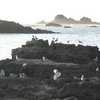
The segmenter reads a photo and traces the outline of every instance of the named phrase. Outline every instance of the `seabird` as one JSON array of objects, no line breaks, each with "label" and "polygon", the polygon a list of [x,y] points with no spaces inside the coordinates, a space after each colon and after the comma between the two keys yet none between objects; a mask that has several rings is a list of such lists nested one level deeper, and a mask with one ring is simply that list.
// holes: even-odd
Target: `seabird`
[{"label": "seabird", "polygon": [[96,71],[97,72],[99,72],[99,68],[97,66]]},{"label": "seabird", "polygon": [[81,81],[84,81],[85,79],[83,74],[81,77]]},{"label": "seabird", "polygon": [[57,39],[56,37],[55,42],[58,42],[58,38]]},{"label": "seabird", "polygon": [[56,69],[53,70],[54,74],[53,79],[56,80],[61,76],[61,72],[60,72]]},{"label": "seabird", "polygon": [[16,57],[16,60],[20,60],[18,56],[19,55],[14,56]]},{"label": "seabird", "polygon": [[0,72],[0,77],[4,77],[5,75],[5,73],[3,69],[1,69]]},{"label": "seabird", "polygon": [[26,74],[24,73],[19,73],[19,77],[21,78],[25,78],[26,76]]},{"label": "seabird", "polygon": [[69,41],[66,42],[69,43]]},{"label": "seabird", "polygon": [[84,43],[82,41],[78,40],[79,43]]},{"label": "seabird", "polygon": [[43,56],[42,59],[43,61],[47,61],[48,59],[47,58]]},{"label": "seabird", "polygon": [[10,73],[10,77],[17,77],[17,74],[13,73]]},{"label": "seabird", "polygon": [[23,67],[27,66],[27,63],[23,63],[22,67],[23,65]]},{"label": "seabird", "polygon": [[94,59],[95,62],[98,62],[98,58],[97,55]]}]

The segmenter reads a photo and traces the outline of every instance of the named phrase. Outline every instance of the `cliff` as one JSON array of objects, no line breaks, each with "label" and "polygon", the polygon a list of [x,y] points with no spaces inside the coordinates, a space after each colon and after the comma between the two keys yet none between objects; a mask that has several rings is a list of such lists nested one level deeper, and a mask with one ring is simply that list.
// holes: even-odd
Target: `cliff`
[{"label": "cliff", "polygon": [[9,21],[6,21],[0,20],[0,32],[1,34],[6,33],[53,33],[55,32],[45,30],[37,29],[35,30],[30,27],[25,27],[17,23]]}]

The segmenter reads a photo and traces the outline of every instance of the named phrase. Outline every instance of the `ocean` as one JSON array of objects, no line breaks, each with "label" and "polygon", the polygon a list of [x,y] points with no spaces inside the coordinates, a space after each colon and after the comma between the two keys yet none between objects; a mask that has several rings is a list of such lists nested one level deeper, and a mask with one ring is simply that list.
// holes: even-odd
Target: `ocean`
[{"label": "ocean", "polygon": [[[42,33],[44,34],[0,34],[0,60],[6,59],[7,58],[11,58],[11,53],[12,49],[14,49],[20,47],[24,44],[27,42],[25,41],[30,41],[32,39],[32,35],[36,36],[39,39],[49,40],[49,45],[51,42],[53,37],[56,38],[58,38],[58,42],[61,42],[67,44],[83,45],[85,46],[89,45],[90,46],[97,46],[99,49],[100,51],[100,28],[99,24],[98,27],[89,27],[92,25],[71,25],[70,24],[71,28],[57,27],[46,27],[42,25],[36,25],[32,26],[32,28],[37,29],[37,28],[49,30],[57,32],[61,32],[60,33],[52,34]],[[81,40],[81,44],[80,42]]]}]

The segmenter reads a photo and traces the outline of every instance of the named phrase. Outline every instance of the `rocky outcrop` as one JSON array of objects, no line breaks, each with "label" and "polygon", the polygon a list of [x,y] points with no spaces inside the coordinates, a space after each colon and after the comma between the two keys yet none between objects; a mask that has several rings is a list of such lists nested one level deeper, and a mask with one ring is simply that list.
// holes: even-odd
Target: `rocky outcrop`
[{"label": "rocky outcrop", "polygon": [[90,18],[84,17],[80,19],[80,23],[88,23],[89,24],[90,23],[91,25],[92,21]]},{"label": "rocky outcrop", "polygon": [[47,23],[46,26],[52,26],[57,27],[61,27],[62,25],[54,23]]},{"label": "rocky outcrop", "polygon": [[68,18],[63,15],[56,15],[53,21],[51,21],[52,23],[63,24],[100,24],[100,23],[94,22],[92,22],[92,20],[90,18],[86,17],[81,18],[79,21],[75,20],[71,18]]},{"label": "rocky outcrop", "polygon": [[74,63],[88,63],[92,61],[93,61],[93,60],[98,54],[98,57],[100,57],[100,53],[97,47],[85,46],[80,45],[76,46],[74,44],[70,44],[54,43],[53,40],[50,46],[48,45],[48,41],[46,40],[47,41],[41,40],[34,40],[26,42],[26,44],[22,46],[22,48],[13,49],[12,52],[12,58],[14,59],[16,54],[17,55],[18,55],[19,58],[32,59],[40,59],[44,56],[49,59],[57,62],[61,62]]},{"label": "rocky outcrop", "polygon": [[25,27],[17,23],[8,21],[4,21],[0,20],[0,32],[1,34],[6,33],[6,34],[13,33],[18,33],[16,34],[21,33],[29,33],[27,34],[32,33],[53,33],[55,32],[45,30],[37,29],[35,30],[30,27]]},{"label": "rocky outcrop", "polygon": [[48,23],[43,20],[37,23],[38,24],[45,24]]},{"label": "rocky outcrop", "polygon": [[[33,37],[32,41],[27,41],[25,45],[24,46],[23,44],[21,48],[13,49],[12,52],[12,59],[7,59],[0,61],[0,70],[3,69],[5,73],[5,77],[0,77],[0,100],[9,100],[7,99],[14,100],[63,100],[100,100],[100,72],[95,70],[98,66],[99,70],[100,68],[99,60],[100,56],[100,52],[97,47],[85,46],[80,45],[78,46],[59,43],[55,43],[53,40],[50,46],[47,40],[38,39]],[[53,78],[55,69],[57,69],[61,74],[61,76],[55,80]],[[20,77],[19,73],[23,73],[27,76],[25,77]],[[17,74],[16,75],[16,77],[9,76],[11,75],[11,73]],[[98,58],[98,61],[94,60],[95,56],[99,57]],[[84,75],[84,80],[80,80],[82,75]],[[16,57],[15,55],[17,55],[17,59]],[[44,60],[43,58],[44,55]],[[79,64],[74,64],[77,63]]]}]

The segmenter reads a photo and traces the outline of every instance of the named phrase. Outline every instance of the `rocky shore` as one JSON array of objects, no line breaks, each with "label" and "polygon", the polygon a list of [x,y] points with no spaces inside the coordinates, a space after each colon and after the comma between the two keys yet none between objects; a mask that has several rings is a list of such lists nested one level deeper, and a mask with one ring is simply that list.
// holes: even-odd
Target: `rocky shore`
[{"label": "rocky shore", "polygon": [[56,32],[46,30],[38,29],[32,29],[31,27],[27,27],[26,25],[26,27],[18,23],[12,22],[13,21],[8,21],[0,20],[0,34],[16,34],[14,33],[19,34],[29,34],[36,33],[37,34],[44,33],[48,34],[49,33],[54,33]]},{"label": "rocky shore", "polygon": [[[100,74],[99,70],[100,66],[100,52],[98,48],[97,47],[85,46],[80,45],[76,46],[73,44],[68,44],[58,43],[54,40],[53,39],[50,45],[48,44],[48,40],[45,41],[41,39],[37,39],[33,37],[31,41],[27,41],[25,45],[21,45],[23,46],[21,48],[17,48],[12,50],[12,59],[8,59],[2,60],[0,62],[0,70],[4,70],[4,74],[3,76],[1,71],[0,74],[0,100],[100,100]],[[57,72],[60,73],[56,79],[54,79],[55,71],[59,71]]]}]

